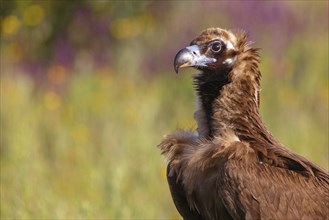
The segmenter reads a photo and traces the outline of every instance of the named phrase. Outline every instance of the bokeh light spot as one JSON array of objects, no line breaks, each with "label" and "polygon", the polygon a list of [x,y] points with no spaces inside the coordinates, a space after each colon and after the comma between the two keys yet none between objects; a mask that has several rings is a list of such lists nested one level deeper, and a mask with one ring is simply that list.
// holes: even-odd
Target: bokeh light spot
[{"label": "bokeh light spot", "polygon": [[51,91],[44,93],[44,104],[47,109],[51,110],[55,110],[59,108],[61,104],[61,97],[60,99],[59,95],[52,91]]},{"label": "bokeh light spot", "polygon": [[44,18],[44,11],[42,7],[38,5],[34,5],[30,6],[24,11],[23,18],[25,24],[29,26],[35,26],[39,24]]},{"label": "bokeh light spot", "polygon": [[89,138],[89,129],[86,125],[82,124],[81,124],[77,126],[73,129],[72,133],[72,137],[75,142],[80,144],[85,143],[86,143]]},{"label": "bokeh light spot", "polygon": [[111,30],[110,28],[111,33],[114,37],[118,39],[127,38],[134,36],[137,33],[134,33],[134,26],[131,19],[127,18],[122,18],[120,19],[114,20],[111,26]]},{"label": "bokeh light spot", "polygon": [[47,75],[48,75],[48,79],[51,83],[59,85],[63,84],[65,82],[67,74],[66,68],[64,66],[60,65],[54,65],[49,67]]},{"label": "bokeh light spot", "polygon": [[13,43],[9,43],[6,47],[5,46],[4,53],[6,57],[6,60],[9,62],[15,63],[21,60],[22,56],[22,48],[18,43],[14,42]]},{"label": "bokeh light spot", "polygon": [[15,34],[18,30],[20,26],[20,22],[16,16],[12,15],[11,15],[4,18],[2,24],[2,32],[5,34],[10,35]]}]

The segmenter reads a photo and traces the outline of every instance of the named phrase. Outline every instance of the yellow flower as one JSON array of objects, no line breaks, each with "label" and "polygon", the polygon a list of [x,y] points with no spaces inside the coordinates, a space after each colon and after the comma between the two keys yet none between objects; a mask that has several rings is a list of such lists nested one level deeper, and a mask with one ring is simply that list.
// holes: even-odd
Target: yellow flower
[{"label": "yellow flower", "polygon": [[15,34],[18,30],[20,26],[20,22],[17,17],[13,15],[9,15],[3,19],[2,26],[2,32],[5,34],[10,35]]},{"label": "yellow flower", "polygon": [[48,91],[50,92],[46,92],[44,96],[44,104],[46,108],[50,110],[54,110],[60,107],[61,103],[61,99],[59,95],[52,91]]},{"label": "yellow flower", "polygon": [[44,11],[42,7],[38,5],[34,5],[30,6],[24,11],[23,18],[25,24],[29,26],[35,26],[39,24],[44,18]]}]

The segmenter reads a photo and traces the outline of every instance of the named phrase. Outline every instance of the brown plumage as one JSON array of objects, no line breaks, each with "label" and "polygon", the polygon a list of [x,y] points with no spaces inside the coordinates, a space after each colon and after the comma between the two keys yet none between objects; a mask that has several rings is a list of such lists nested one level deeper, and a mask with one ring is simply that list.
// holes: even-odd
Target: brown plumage
[{"label": "brown plumage", "polygon": [[166,136],[159,146],[169,163],[167,169],[167,176],[170,189],[176,207],[184,219],[329,219],[329,173],[305,158],[292,152],[277,141],[269,132],[262,121],[259,112],[259,90],[260,86],[259,57],[257,50],[252,48],[243,31],[239,31],[235,33],[217,28],[208,28],[187,47],[178,52],[174,62],[176,73],[180,67],[193,66],[200,71],[194,76],[194,80],[199,106],[195,113],[195,118],[198,124],[197,132],[182,131]]}]

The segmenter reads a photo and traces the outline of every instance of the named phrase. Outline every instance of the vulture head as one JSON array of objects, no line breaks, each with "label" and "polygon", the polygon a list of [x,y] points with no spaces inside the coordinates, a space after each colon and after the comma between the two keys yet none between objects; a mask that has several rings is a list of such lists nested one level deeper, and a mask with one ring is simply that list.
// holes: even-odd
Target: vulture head
[{"label": "vulture head", "polygon": [[174,66],[176,74],[180,68],[187,67],[194,67],[201,70],[205,70],[205,72],[212,72],[220,70],[228,70],[232,68],[237,58],[239,50],[236,37],[232,33],[222,29],[218,28],[210,28],[203,31],[200,36],[195,39],[191,42],[190,46],[184,48],[178,52],[174,60]]},{"label": "vulture head", "polygon": [[[195,113],[195,117],[198,124],[198,133],[204,137],[211,137],[222,130],[224,125],[215,121],[223,121],[222,115],[226,115],[235,116],[234,112],[243,114],[252,109],[253,112],[258,112],[259,106],[259,101],[260,73],[258,67],[259,60],[258,49],[252,48],[251,43],[247,41],[246,33],[242,31],[233,32],[219,28],[209,28],[205,30],[186,47],[180,50],[175,57],[174,62],[174,66],[176,74],[180,68],[187,67],[193,67],[199,70],[194,77],[194,83],[198,98],[198,108]],[[232,117],[226,119],[228,120],[225,126],[229,124],[233,125],[236,120]],[[237,106],[233,101],[227,102],[227,98],[232,100],[235,99],[241,104]],[[231,94],[229,97],[224,90]],[[220,109],[224,111],[219,112]]]}]

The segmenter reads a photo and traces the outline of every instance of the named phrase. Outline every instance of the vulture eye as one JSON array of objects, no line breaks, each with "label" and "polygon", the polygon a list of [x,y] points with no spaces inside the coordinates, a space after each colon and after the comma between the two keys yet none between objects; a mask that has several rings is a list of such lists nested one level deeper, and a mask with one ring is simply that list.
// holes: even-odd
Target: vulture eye
[{"label": "vulture eye", "polygon": [[221,42],[217,41],[216,41],[212,43],[211,46],[211,50],[216,53],[220,52],[222,48],[222,46]]}]

